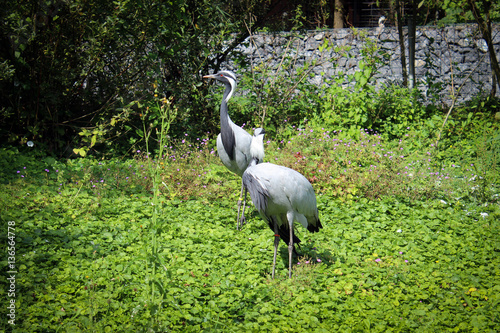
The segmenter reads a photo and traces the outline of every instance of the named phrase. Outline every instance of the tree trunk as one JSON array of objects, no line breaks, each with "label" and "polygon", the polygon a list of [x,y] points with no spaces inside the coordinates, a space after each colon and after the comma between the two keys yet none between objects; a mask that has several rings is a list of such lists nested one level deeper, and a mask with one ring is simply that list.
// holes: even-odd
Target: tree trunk
[{"label": "tree trunk", "polygon": [[343,28],[343,8],[342,1],[340,0],[331,0],[332,3],[334,3],[334,7],[333,11],[334,15],[333,24],[333,28]]},{"label": "tree trunk", "polygon": [[409,61],[409,88],[412,89],[416,86],[415,64],[415,44],[416,32],[415,34],[416,26],[414,16],[413,16],[408,19],[408,31]]},{"label": "tree trunk", "polygon": [[483,37],[486,41],[490,57],[490,62],[493,74],[493,81],[491,94],[494,96],[496,93],[496,85],[500,86],[500,69],[497,57],[494,48],[492,40],[491,25],[490,13],[491,1],[483,0],[483,5],[486,17],[486,20],[484,20],[476,5],[476,1],[472,0],[467,0],[472,13],[478,25]]},{"label": "tree trunk", "polygon": [[403,24],[402,11],[401,7],[400,0],[396,0],[396,7],[397,23],[399,36],[399,40],[401,55],[401,62],[403,78],[403,85],[407,87],[408,79],[406,64],[406,58],[405,45],[403,29]]}]

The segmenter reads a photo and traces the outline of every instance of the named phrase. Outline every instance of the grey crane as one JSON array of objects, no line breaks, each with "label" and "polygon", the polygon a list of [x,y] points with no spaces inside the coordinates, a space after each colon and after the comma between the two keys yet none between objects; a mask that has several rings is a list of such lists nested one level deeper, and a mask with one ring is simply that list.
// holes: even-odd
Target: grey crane
[{"label": "grey crane", "polygon": [[[275,233],[272,276],[274,280],[277,251],[280,237],[288,245],[289,259],[289,278],[291,278],[292,260],[292,254],[296,253],[294,244],[300,243],[300,239],[295,235],[293,225],[294,221],[298,221],[310,232],[317,232],[323,227],[319,219],[316,198],[312,185],[301,173],[289,168],[269,163],[263,163],[257,164],[257,159],[253,159],[242,176],[243,185],[248,191],[255,206],[261,216]],[[258,140],[262,134],[258,128],[254,135],[251,147],[251,154],[258,156],[263,153],[263,147],[262,140]]]},{"label": "grey crane", "polygon": [[[235,91],[237,83],[235,74],[233,72],[224,70],[215,74],[202,76],[206,79],[215,79],[225,84],[225,89],[220,108],[220,116],[221,132],[217,138],[217,150],[222,163],[231,171],[241,177],[244,172],[253,158],[250,153],[250,146],[252,142],[252,136],[242,128],[233,123],[228,114],[228,107],[227,103]],[[245,220],[244,214],[246,202],[247,192],[242,183],[240,196],[238,202],[237,230],[242,225]],[[264,153],[257,158],[257,164],[263,161]],[[240,220],[240,211],[243,195],[244,193],[243,208]]]}]

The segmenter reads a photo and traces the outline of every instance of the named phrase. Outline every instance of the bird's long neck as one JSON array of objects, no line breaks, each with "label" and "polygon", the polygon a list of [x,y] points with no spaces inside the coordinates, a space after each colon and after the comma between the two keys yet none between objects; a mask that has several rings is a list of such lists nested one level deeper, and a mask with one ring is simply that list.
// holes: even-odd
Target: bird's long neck
[{"label": "bird's long neck", "polygon": [[231,96],[233,91],[231,84],[227,83],[226,87],[221,104],[220,111],[221,135],[222,143],[226,152],[231,160],[234,160],[235,156],[234,151],[235,139],[235,135],[231,125],[233,124],[228,114],[228,107],[227,102]]},{"label": "bird's long neck", "polygon": [[228,114],[228,105],[227,103],[231,96],[233,92],[233,88],[230,83],[226,83],[222,101],[221,103],[220,110],[221,132],[226,128],[229,128],[228,124],[232,122]]},{"label": "bird's long neck", "polygon": [[229,129],[230,127],[229,125],[231,121],[228,114],[228,107],[227,102],[223,98],[220,108],[220,115],[221,131],[222,133],[225,129]]}]

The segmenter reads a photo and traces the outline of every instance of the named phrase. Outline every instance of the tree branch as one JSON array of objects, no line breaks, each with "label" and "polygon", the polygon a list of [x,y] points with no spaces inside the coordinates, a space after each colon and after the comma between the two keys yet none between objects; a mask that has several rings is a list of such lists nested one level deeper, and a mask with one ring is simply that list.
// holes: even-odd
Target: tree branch
[{"label": "tree branch", "polygon": [[[466,0],[476,21],[478,25],[483,37],[486,41],[490,58],[491,67],[497,84],[500,89],[500,68],[493,45],[492,39],[491,28],[491,22],[489,18],[489,11],[491,3],[490,1],[483,1],[484,9],[487,17],[487,21],[484,20],[476,5],[476,1],[472,0]],[[495,91],[496,86],[492,86],[492,91]]]}]

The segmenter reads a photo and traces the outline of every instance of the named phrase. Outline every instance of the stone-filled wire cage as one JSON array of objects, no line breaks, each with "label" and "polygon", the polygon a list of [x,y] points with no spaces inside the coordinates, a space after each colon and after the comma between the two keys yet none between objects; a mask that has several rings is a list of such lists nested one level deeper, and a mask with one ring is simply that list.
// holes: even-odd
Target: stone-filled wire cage
[{"label": "stone-filled wire cage", "polygon": [[[261,33],[250,36],[236,49],[250,66],[239,68],[231,60],[223,66],[234,71],[249,70],[258,70],[264,66],[278,75],[280,71],[296,71],[307,65],[308,69],[306,79],[318,86],[325,84],[342,74],[346,76],[359,70],[362,49],[368,40],[376,44],[379,54],[385,54],[370,83],[379,87],[384,84],[402,84],[403,78],[398,28],[392,27],[376,27],[370,28],[314,30],[306,32]],[[457,102],[464,102],[479,94],[488,94],[492,87],[492,73],[486,42],[482,38],[476,23],[442,27],[432,26],[418,26],[416,30],[415,51],[415,86],[425,94],[438,95],[443,103],[449,103],[458,94]],[[500,25],[494,24],[492,29],[495,52],[500,54]],[[404,26],[406,61],[408,68],[408,29]],[[290,59],[287,63],[289,67],[285,68],[283,59]]]}]

